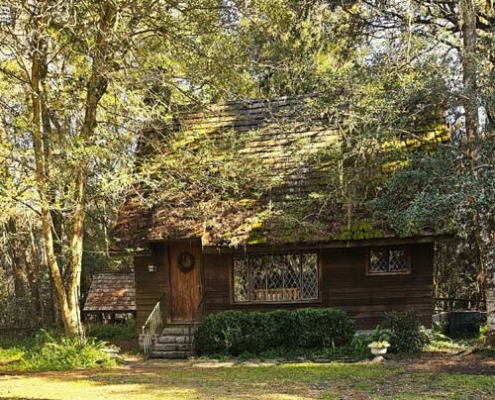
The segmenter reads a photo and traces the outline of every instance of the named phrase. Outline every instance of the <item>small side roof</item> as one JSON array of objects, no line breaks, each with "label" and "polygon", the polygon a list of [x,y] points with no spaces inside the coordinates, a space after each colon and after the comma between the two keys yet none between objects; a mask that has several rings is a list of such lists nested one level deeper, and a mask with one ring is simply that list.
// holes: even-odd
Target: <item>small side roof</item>
[{"label": "small side roof", "polygon": [[83,311],[88,312],[110,312],[114,311],[121,312],[130,312],[136,310],[135,293],[135,283],[133,274],[102,273],[94,276],[90,288],[84,307]]}]

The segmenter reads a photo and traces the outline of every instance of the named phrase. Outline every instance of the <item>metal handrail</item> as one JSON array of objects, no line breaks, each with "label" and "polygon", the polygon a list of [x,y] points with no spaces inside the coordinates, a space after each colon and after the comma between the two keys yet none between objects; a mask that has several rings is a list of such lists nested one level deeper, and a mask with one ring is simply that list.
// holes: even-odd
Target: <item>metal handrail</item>
[{"label": "metal handrail", "polygon": [[152,350],[157,339],[161,333],[163,329],[162,307],[162,303],[165,297],[164,293],[158,301],[151,312],[146,321],[142,327],[143,350],[146,355],[149,355]]}]

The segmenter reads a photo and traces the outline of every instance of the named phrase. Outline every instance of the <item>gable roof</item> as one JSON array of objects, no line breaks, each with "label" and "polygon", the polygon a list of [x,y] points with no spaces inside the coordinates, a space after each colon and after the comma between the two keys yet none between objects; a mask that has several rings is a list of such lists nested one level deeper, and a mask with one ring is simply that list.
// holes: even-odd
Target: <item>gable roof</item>
[{"label": "gable roof", "polygon": [[136,310],[135,295],[135,284],[133,274],[123,274],[103,273],[94,276],[84,305],[83,311],[88,312],[109,312],[113,311],[122,312],[130,312]]},{"label": "gable roof", "polygon": [[[178,113],[164,128],[143,130],[138,158],[150,161],[143,170],[149,169],[157,184],[142,180],[129,194],[121,210],[114,230],[118,249],[143,248],[147,242],[189,238],[200,238],[205,246],[235,246],[257,243],[318,242],[337,240],[380,238],[394,235],[383,221],[374,219],[366,205],[358,202],[350,203],[341,189],[345,171],[339,156],[342,152],[342,133],[336,124],[330,126],[324,114],[311,105],[319,99],[316,94],[289,98],[285,97],[268,100],[233,101],[196,110]],[[424,136],[435,141],[445,133],[433,131]],[[359,185],[372,184],[368,181],[377,175],[367,175]],[[419,146],[416,140],[403,144],[412,147]],[[362,165],[363,173],[370,167],[376,169],[376,165]],[[204,147],[212,149],[212,153],[200,153]],[[173,176],[175,180],[163,180],[163,176]],[[177,185],[177,189],[171,191],[169,185]]]}]

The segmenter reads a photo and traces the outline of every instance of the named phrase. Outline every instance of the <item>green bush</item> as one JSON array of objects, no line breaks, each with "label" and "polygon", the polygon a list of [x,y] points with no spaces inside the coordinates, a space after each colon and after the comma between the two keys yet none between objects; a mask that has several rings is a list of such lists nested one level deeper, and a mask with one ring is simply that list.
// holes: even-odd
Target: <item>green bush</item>
[{"label": "green bush", "polygon": [[113,366],[116,362],[108,353],[103,350],[107,343],[99,342],[93,338],[89,339],[84,339],[62,336],[56,337],[43,330],[40,335],[36,338],[36,342],[23,347],[22,350],[18,349],[21,355],[15,363],[9,364],[9,368],[13,368],[19,370],[40,371],[49,370],[62,370],[84,368],[92,368],[102,366]]},{"label": "green bush", "polygon": [[124,340],[137,339],[138,335],[137,330],[135,324],[110,324],[106,325],[92,324],[87,326],[87,336],[94,337],[98,340],[104,341],[117,340]]},{"label": "green bush", "polygon": [[389,312],[385,313],[385,319],[384,324],[390,331],[390,335],[391,351],[399,353],[416,353],[422,351],[425,346],[429,343],[429,338],[422,328],[417,312],[413,309],[408,311],[400,312]]},{"label": "green bush", "polygon": [[341,346],[349,343],[353,338],[355,331],[354,323],[350,320],[344,312],[331,309],[300,309],[293,312],[295,315],[295,323],[293,328],[298,334],[295,341],[297,347],[308,348],[321,348],[333,346]]},{"label": "green bush", "polygon": [[269,312],[252,312],[228,311],[208,316],[200,326],[195,336],[195,347],[198,354],[210,355],[227,354],[236,356],[245,353],[258,354],[279,348],[292,349],[318,349],[346,345],[351,342],[355,331],[354,324],[344,312],[331,309],[309,309],[287,310],[280,310]]},{"label": "green bush", "polygon": [[[198,328],[195,334],[195,343],[196,351],[202,354],[217,354],[230,353],[231,348],[239,348],[241,344],[241,321],[243,313],[239,311],[227,311],[214,315],[208,316]],[[238,352],[242,353],[243,351]]]}]

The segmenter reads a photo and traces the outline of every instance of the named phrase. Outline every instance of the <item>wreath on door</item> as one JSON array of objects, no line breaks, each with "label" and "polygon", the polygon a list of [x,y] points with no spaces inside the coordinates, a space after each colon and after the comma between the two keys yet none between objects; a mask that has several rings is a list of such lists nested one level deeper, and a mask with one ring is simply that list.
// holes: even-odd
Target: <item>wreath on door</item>
[{"label": "wreath on door", "polygon": [[180,254],[178,258],[178,266],[180,270],[184,273],[186,273],[193,269],[195,265],[195,261],[194,257],[191,253],[187,252],[183,252],[185,253]]}]

